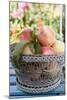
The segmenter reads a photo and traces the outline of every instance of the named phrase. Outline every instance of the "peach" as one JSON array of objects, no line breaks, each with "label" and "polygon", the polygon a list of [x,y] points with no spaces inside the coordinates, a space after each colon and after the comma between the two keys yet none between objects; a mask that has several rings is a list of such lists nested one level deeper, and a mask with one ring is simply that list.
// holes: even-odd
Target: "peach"
[{"label": "peach", "polygon": [[50,47],[41,47],[41,54],[46,55],[54,55],[55,54],[52,48]]},{"label": "peach", "polygon": [[56,34],[53,30],[53,29],[48,26],[43,27],[45,28],[41,28],[39,29],[38,27],[38,33],[37,37],[39,41],[42,46],[50,46],[54,44],[56,40],[56,35],[55,37]]},{"label": "peach", "polygon": [[22,54],[27,55],[33,55],[32,51],[31,50],[28,46],[25,46],[22,51]]},{"label": "peach", "polygon": [[32,31],[30,28],[26,28],[21,32],[20,37],[20,39],[23,40],[30,40],[31,39],[31,35]]},{"label": "peach", "polygon": [[56,41],[53,46],[52,46],[55,53],[58,54],[63,54],[64,52],[64,42],[60,41],[61,40],[56,40]]}]

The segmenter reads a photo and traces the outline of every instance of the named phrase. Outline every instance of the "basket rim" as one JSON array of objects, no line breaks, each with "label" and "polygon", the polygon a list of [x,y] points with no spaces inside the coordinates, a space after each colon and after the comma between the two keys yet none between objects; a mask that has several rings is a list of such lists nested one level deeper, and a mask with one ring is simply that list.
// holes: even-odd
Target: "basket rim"
[{"label": "basket rim", "polygon": [[46,61],[44,62],[51,61],[56,61],[60,62],[64,61],[65,58],[64,55],[60,55],[62,54],[58,55],[21,55],[21,57],[22,61],[27,62],[43,62]]}]

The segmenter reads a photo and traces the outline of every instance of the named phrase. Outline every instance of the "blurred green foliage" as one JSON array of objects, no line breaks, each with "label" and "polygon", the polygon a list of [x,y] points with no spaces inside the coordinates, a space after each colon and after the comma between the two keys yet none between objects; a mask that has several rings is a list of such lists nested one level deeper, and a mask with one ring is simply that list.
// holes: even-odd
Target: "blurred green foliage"
[{"label": "blurred green foliage", "polygon": [[[60,12],[61,6],[62,5],[52,4],[44,4],[40,3],[42,4],[38,3],[29,3],[29,8],[25,10],[23,9],[24,10],[20,9],[23,10],[19,12],[21,12],[20,17],[17,13],[19,8],[18,5],[19,2],[10,2],[10,38],[10,43],[11,43],[15,42],[19,40],[19,35],[23,29],[25,27],[29,27],[33,29],[36,29],[37,25],[37,24],[36,22],[39,17],[43,20],[44,25],[49,25],[55,30],[57,34],[57,38],[62,40],[64,39],[63,37],[65,33],[65,28],[64,23],[65,25],[65,21],[64,18],[65,20],[64,12],[63,15],[62,14],[63,21],[61,22],[63,22],[62,26],[63,26],[61,35],[60,33],[60,16],[61,10]],[[63,9],[62,13],[63,12],[65,11],[64,10],[66,9]],[[11,15],[13,13],[15,15],[12,15]],[[63,8],[65,7],[63,6],[62,4]],[[16,11],[15,14],[14,11]]]}]

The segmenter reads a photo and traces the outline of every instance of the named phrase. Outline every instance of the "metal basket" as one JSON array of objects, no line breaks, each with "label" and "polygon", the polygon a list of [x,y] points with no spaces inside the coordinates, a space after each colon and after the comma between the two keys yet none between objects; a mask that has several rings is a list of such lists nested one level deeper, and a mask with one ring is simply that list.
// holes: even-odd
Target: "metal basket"
[{"label": "metal basket", "polygon": [[[21,60],[19,66],[20,67],[16,67],[15,65],[16,79],[17,85],[18,85],[20,89],[26,92],[31,93],[41,93],[49,91],[53,89],[59,85],[61,80],[61,69],[63,65],[64,67],[64,55],[47,55],[49,56],[45,55],[47,56],[43,55],[33,55],[35,56],[31,55],[21,55]],[[13,50],[14,46],[13,46],[9,49]]]}]

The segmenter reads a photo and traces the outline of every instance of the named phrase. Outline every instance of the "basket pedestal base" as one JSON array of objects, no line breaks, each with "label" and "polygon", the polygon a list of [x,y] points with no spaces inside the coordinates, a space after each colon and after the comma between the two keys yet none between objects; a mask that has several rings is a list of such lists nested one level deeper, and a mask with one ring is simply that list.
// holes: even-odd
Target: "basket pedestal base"
[{"label": "basket pedestal base", "polygon": [[43,87],[42,87],[38,88],[40,87],[36,88],[28,87],[23,85],[17,80],[16,82],[18,86],[18,88],[22,91],[29,93],[37,94],[46,92],[50,91],[54,89],[60,84],[61,80],[60,78],[56,83],[49,86]]}]

